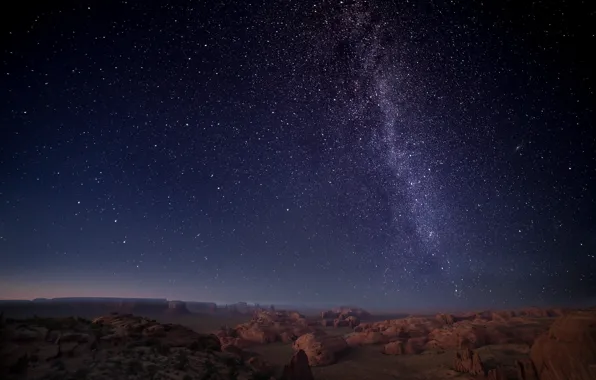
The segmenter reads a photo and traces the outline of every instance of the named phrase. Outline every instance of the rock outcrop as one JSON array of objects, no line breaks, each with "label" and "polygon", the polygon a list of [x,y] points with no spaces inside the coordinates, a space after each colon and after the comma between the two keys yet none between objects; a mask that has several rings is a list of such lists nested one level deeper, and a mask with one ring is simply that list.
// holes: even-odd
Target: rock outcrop
[{"label": "rock outcrop", "polygon": [[322,332],[318,332],[316,333],[310,333],[303,335],[296,340],[293,345],[294,351],[298,351],[303,350],[307,356],[310,366],[323,366],[335,363],[339,355],[349,348],[343,337],[335,336],[330,336]]},{"label": "rock outcrop", "polygon": [[530,357],[535,371],[540,380],[578,379],[596,379],[596,311],[579,311],[564,316],[556,320],[551,326],[548,332],[537,338],[531,349]]},{"label": "rock outcrop", "polygon": [[[370,319],[372,315],[365,310],[360,308],[344,307],[340,307],[332,310],[325,311],[321,312],[321,320],[331,320],[333,326],[338,327],[343,327],[347,326],[354,327],[360,325],[361,320]],[[330,326],[329,322],[323,322],[323,326]]]},{"label": "rock outcrop", "polygon": [[484,365],[483,364],[478,353],[468,348],[459,350],[456,354],[453,367],[455,371],[463,373],[468,373],[472,375],[484,375],[485,373]]},{"label": "rock outcrop", "polygon": [[242,349],[254,345],[267,344],[275,342],[293,342],[300,336],[315,330],[301,313],[290,311],[258,310],[254,312],[252,318],[249,322],[237,325],[234,329],[227,328],[223,328],[215,334],[219,337],[222,346],[235,345]]},{"label": "rock outcrop", "polygon": [[282,375],[279,380],[315,380],[313,375],[309,364],[309,360],[306,354],[303,350],[298,350],[294,355],[291,360],[289,364],[284,367]]},{"label": "rock outcrop", "polygon": [[153,320],[128,314],[111,314],[92,321],[80,318],[34,318],[23,320],[6,320],[0,335],[0,378],[5,379],[106,379],[121,380],[133,378],[151,379],[164,378],[180,379],[187,378],[230,378],[247,380],[269,376],[271,372],[263,360],[252,355],[248,357],[231,352],[222,352],[219,340],[215,335],[197,333],[185,327],[172,324],[161,324]]}]

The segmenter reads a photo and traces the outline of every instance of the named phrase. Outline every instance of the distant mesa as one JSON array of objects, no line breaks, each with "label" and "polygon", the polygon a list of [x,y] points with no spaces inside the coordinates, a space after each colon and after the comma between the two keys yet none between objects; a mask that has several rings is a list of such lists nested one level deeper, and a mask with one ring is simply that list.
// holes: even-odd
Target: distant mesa
[{"label": "distant mesa", "polygon": [[190,314],[190,312],[187,307],[186,303],[183,301],[175,300],[177,301],[169,301],[168,303],[168,307],[166,311],[168,314],[175,315],[179,315]]},{"label": "distant mesa", "polygon": [[216,303],[212,302],[200,302],[188,301],[187,300],[186,305],[189,311],[193,313],[205,313],[210,314],[214,313],[218,311],[218,307]]},{"label": "distant mesa", "polygon": [[[5,310],[7,315],[26,316],[30,316],[34,314],[40,316],[72,316],[76,315],[81,316],[93,317],[114,312],[140,315],[183,314],[189,314],[190,312],[185,302],[181,301],[169,301],[165,299],[127,298],[120,298],[100,297],[96,298],[82,297],[66,297],[62,298],[38,298],[31,301],[10,302],[0,301],[0,309]],[[210,308],[205,307],[206,310]]]}]

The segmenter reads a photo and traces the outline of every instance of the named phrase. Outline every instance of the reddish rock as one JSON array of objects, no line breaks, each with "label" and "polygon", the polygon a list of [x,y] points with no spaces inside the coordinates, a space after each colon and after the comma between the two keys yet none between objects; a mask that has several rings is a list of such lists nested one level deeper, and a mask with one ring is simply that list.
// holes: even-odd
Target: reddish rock
[{"label": "reddish rock", "polygon": [[350,316],[346,318],[346,321],[348,321],[350,327],[352,327],[352,328],[357,326],[360,324],[360,320],[358,317],[354,316]]},{"label": "reddish rock", "polygon": [[501,367],[497,367],[497,368],[489,370],[486,376],[486,380],[508,380],[508,379],[505,372],[504,371]]},{"label": "reddish rock", "polygon": [[518,376],[518,380],[540,380],[532,363],[529,359],[525,359],[520,361],[516,361],[517,372]]},{"label": "reddish rock", "polygon": [[314,380],[313,374],[309,364],[309,360],[304,350],[298,350],[294,355],[291,360],[289,364],[284,367],[282,375],[279,380]]},{"label": "reddish rock", "polygon": [[466,346],[472,348],[478,348],[484,346],[488,344],[488,340],[487,329],[483,326],[473,324],[470,322],[459,322],[456,326],[454,331],[458,338],[458,347]]},{"label": "reddish rock", "polygon": [[467,348],[459,350],[456,354],[456,357],[454,361],[454,370],[458,372],[465,373],[469,373],[472,375],[478,375],[485,374],[484,367],[478,353]]},{"label": "reddish rock", "polygon": [[453,325],[454,321],[454,319],[452,315],[450,314],[437,314],[435,319],[442,325]]},{"label": "reddish rock", "polygon": [[239,337],[247,341],[259,344],[263,344],[270,343],[277,341],[277,336],[274,332],[262,327],[255,325],[239,325],[236,330]]},{"label": "reddish rock", "polygon": [[395,338],[399,336],[401,332],[404,332],[404,329],[399,327],[395,325],[391,326],[390,326],[386,329],[381,332],[381,333],[389,338]]},{"label": "reddish rock", "polygon": [[424,349],[427,339],[426,337],[417,337],[415,338],[411,338],[407,340],[406,347],[406,352],[409,354],[418,354],[425,350]]},{"label": "reddish rock", "polygon": [[304,350],[308,358],[310,366],[320,366],[329,365],[335,363],[337,356],[347,349],[348,345],[343,337],[335,336],[329,336],[322,332],[318,332],[316,333],[309,333],[301,336],[294,342],[293,347],[295,351]]},{"label": "reddish rock", "polygon": [[457,334],[451,329],[435,329],[429,333],[428,337],[428,341],[426,345],[426,349],[453,349],[459,347],[459,338]]},{"label": "reddish rock", "polygon": [[346,341],[350,347],[369,344],[386,344],[390,340],[386,336],[379,332],[374,332],[370,331],[368,332],[352,333],[346,337]]},{"label": "reddish rock", "polygon": [[596,362],[596,311],[578,311],[558,318],[551,326],[548,332],[538,337],[531,348],[530,357],[539,379],[544,380],[569,379],[594,379],[596,375],[594,366]]},{"label": "reddish rock", "polygon": [[383,353],[387,355],[404,355],[406,352],[405,346],[403,342],[399,341],[396,341],[385,344],[385,345],[383,349]]},{"label": "reddish rock", "polygon": [[328,327],[333,326],[334,322],[333,320],[327,319],[322,319],[321,321],[321,325],[324,327]]},{"label": "reddish rock", "polygon": [[301,319],[305,319],[305,316],[296,311],[292,311],[288,313],[288,317],[292,320],[297,321]]},{"label": "reddish rock", "polygon": [[366,319],[370,319],[371,315],[370,313],[365,310],[361,308],[344,306],[331,310],[339,315],[345,315],[344,319],[349,316],[353,316],[357,317],[362,320]]}]

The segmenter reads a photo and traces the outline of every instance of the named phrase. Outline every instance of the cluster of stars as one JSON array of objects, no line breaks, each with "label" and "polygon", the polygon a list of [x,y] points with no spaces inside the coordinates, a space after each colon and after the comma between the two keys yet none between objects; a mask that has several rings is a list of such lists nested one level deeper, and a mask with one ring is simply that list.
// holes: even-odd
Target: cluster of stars
[{"label": "cluster of stars", "polygon": [[[372,307],[413,308],[567,302],[588,297],[587,290],[596,280],[594,201],[589,186],[595,181],[594,142],[582,130],[594,117],[581,89],[547,58],[564,47],[531,46],[532,35],[511,31],[505,15],[486,11],[486,4],[464,7],[453,2],[424,9],[415,4],[378,1],[274,1],[268,4],[206,2],[192,6],[138,4],[129,2],[35,10],[10,28],[2,62],[2,145],[0,189],[0,252],[6,252],[9,264],[0,270],[14,282],[68,276],[98,279],[108,296],[118,291],[118,280],[133,279],[160,296],[199,300],[360,304]],[[87,290],[79,280],[76,291]]]}]

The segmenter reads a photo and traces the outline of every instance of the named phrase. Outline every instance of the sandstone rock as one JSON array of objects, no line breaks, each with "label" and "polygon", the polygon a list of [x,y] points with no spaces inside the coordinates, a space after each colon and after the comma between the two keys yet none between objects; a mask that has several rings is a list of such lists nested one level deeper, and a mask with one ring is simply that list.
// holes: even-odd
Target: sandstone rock
[{"label": "sandstone rock", "polygon": [[383,351],[384,354],[389,355],[404,355],[405,353],[405,346],[403,342],[399,341],[396,341],[385,344]]},{"label": "sandstone rock", "polygon": [[531,349],[530,357],[539,379],[544,380],[571,379],[590,379],[592,375],[590,366],[596,365],[596,312],[590,311],[579,311],[559,318],[552,324],[548,332],[537,338]]},{"label": "sandstone rock", "polygon": [[301,314],[300,313],[295,311],[292,311],[288,313],[289,318],[292,320],[297,321],[301,319],[305,319],[305,316]]},{"label": "sandstone rock", "polygon": [[424,349],[427,339],[426,337],[417,337],[415,338],[410,338],[407,340],[406,347],[406,353],[411,354],[418,354],[425,350]]},{"label": "sandstone rock", "polygon": [[352,328],[359,325],[360,324],[360,320],[358,317],[354,316],[350,316],[345,319],[348,321],[350,327],[352,327]]},{"label": "sandstone rock", "polygon": [[457,337],[457,343],[458,347],[466,346],[472,348],[478,348],[484,346],[488,344],[488,339],[486,328],[483,326],[477,325],[467,321],[456,324],[455,329],[455,333]]},{"label": "sandstone rock", "polygon": [[467,348],[459,350],[456,354],[456,357],[454,361],[454,367],[455,371],[463,373],[469,373],[472,375],[478,375],[485,374],[484,367],[478,353]]},{"label": "sandstone rock", "polygon": [[453,325],[454,321],[454,319],[452,315],[450,314],[437,314],[436,316],[436,320],[442,325]]},{"label": "sandstone rock", "polygon": [[258,344],[262,344],[271,343],[277,341],[277,335],[273,332],[265,328],[254,325],[253,326],[239,325],[236,330],[239,337],[248,341],[253,342]]},{"label": "sandstone rock", "polygon": [[343,307],[336,308],[331,311],[335,312],[339,317],[339,315],[343,315],[344,316],[343,320],[349,316],[353,316],[357,317],[362,320],[366,319],[370,319],[371,315],[370,313],[365,310],[361,308],[345,306],[341,306]]},{"label": "sandstone rock", "polygon": [[384,354],[391,355],[413,355],[422,352],[424,348],[425,338],[421,337],[422,338],[411,338],[406,341],[395,341],[385,344],[383,351]]},{"label": "sandstone rock", "polygon": [[502,368],[500,367],[496,367],[498,368],[490,369],[488,372],[486,376],[486,380],[508,380],[506,374]]},{"label": "sandstone rock", "polygon": [[381,332],[381,333],[389,338],[394,338],[399,336],[400,332],[404,331],[403,328],[401,328],[395,325],[391,325],[393,326],[390,326],[386,329]]},{"label": "sandstone rock", "polygon": [[350,347],[369,344],[383,344],[388,343],[389,339],[386,336],[379,332],[370,331],[368,332],[352,333],[346,337],[346,341]]},{"label": "sandstone rock", "polygon": [[282,375],[279,380],[314,380],[314,378],[309,364],[309,360],[307,354],[302,350],[298,350],[294,355],[291,360],[289,364],[284,367]]},{"label": "sandstone rock", "polygon": [[520,361],[516,361],[517,372],[518,376],[518,380],[540,380],[532,363],[530,359],[525,359]]},{"label": "sandstone rock", "polygon": [[344,338],[337,336],[330,336],[320,332],[316,333],[309,333],[301,336],[294,342],[293,347],[295,351],[304,350],[308,358],[310,366],[321,366],[333,364],[337,360],[337,356],[346,350],[348,346]]}]

